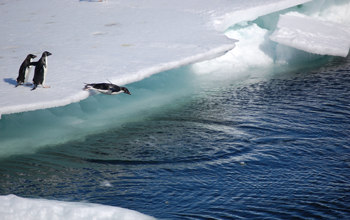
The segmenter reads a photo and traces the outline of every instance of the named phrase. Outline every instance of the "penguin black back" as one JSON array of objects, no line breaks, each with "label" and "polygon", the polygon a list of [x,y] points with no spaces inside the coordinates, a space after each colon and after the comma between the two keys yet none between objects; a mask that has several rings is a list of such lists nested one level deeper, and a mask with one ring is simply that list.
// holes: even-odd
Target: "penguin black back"
[{"label": "penguin black back", "polygon": [[27,82],[29,75],[31,69],[32,61],[36,56],[32,54],[28,54],[24,61],[22,63],[20,67],[19,72],[17,79],[16,78],[17,83],[16,88],[18,85],[22,85],[22,84]]},{"label": "penguin black back", "polygon": [[121,93],[125,93],[131,95],[131,94],[126,87],[121,87],[111,83],[93,83],[91,84],[86,84],[84,88],[84,90],[87,90],[91,89],[95,90],[104,94],[111,95],[115,95]]},{"label": "penguin black back", "polygon": [[35,70],[34,74],[33,81],[34,86],[32,90],[34,90],[38,87],[37,86],[41,84],[45,88],[47,88],[44,84],[47,71],[47,57],[53,54],[49,53],[51,52],[46,51],[44,52],[43,52],[42,56],[39,60],[39,61],[31,63],[33,65],[35,65]]}]

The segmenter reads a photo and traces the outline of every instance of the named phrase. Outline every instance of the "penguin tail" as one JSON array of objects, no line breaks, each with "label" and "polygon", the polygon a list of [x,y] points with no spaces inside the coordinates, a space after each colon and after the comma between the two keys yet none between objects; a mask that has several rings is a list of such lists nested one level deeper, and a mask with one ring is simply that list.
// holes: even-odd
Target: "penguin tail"
[{"label": "penguin tail", "polygon": [[36,89],[37,88],[37,84],[34,84],[34,87],[30,90],[32,91]]}]

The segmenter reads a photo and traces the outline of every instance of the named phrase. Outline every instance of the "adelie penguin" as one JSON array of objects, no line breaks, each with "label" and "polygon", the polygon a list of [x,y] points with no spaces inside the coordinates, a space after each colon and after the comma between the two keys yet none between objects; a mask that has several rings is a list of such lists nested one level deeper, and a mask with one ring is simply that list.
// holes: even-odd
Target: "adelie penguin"
[{"label": "adelie penguin", "polygon": [[42,85],[45,88],[49,88],[49,86],[45,86],[45,81],[47,72],[48,64],[47,57],[53,54],[49,53],[51,52],[46,51],[44,53],[43,51],[42,57],[37,62],[33,62],[30,64],[35,66],[33,81],[34,86],[32,90],[34,90],[36,89],[38,85]]},{"label": "adelie penguin", "polygon": [[16,87],[23,84],[30,85],[32,84],[27,84],[30,73],[32,66],[31,64],[33,60],[36,56],[32,54],[28,54],[26,58],[23,62],[20,67],[18,76],[16,80],[17,81],[17,85],[14,87]]},{"label": "adelie penguin", "polygon": [[96,91],[100,92],[104,94],[111,95],[115,95],[121,93],[125,93],[131,95],[127,88],[125,87],[121,87],[111,83],[97,83],[95,84],[86,84],[84,90],[87,90],[92,89]]}]

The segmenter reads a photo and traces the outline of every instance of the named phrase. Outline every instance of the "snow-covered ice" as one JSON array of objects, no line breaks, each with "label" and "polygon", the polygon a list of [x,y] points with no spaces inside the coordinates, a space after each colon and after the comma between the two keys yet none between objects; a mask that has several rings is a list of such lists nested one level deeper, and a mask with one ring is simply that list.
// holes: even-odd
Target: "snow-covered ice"
[{"label": "snow-covered ice", "polygon": [[31,220],[75,220],[114,220],[118,219],[125,220],[154,220],[154,218],[135,211],[122,208],[102,205],[89,203],[65,202],[52,200],[23,198],[13,195],[8,195],[6,196],[0,196],[0,219],[17,220],[24,220],[22,219]]},{"label": "snow-covered ice", "polygon": [[[235,48],[224,55],[216,59],[200,62],[192,65],[192,69],[199,74],[215,73],[221,77],[226,77],[227,73],[235,74],[235,77],[248,77],[252,69],[262,68],[273,69],[280,66],[291,64],[310,62],[320,58],[319,54],[337,56],[346,56],[349,51],[349,46],[350,6],[350,1],[344,0],[315,0],[310,2],[280,11],[262,16],[253,21],[249,20],[237,23],[224,32],[230,38],[239,40],[236,44]],[[290,29],[294,35],[284,35],[287,41],[292,37],[299,38],[305,37],[305,41],[293,41],[288,45],[278,40],[283,40],[283,38],[277,38],[276,35],[282,29]],[[301,22],[298,20],[287,22],[283,22],[284,18],[297,15],[306,19]],[[332,39],[331,44],[326,44],[325,39]],[[333,24],[333,29],[326,25]],[[272,39],[282,43],[277,43],[271,40]],[[314,25],[311,29],[310,25]],[[300,25],[300,28],[295,27]],[[334,35],[330,34],[332,31]],[[336,55],[334,51],[338,52]]]},{"label": "snow-covered ice", "polygon": [[291,14],[281,15],[278,22],[276,31],[270,36],[270,39],[278,43],[282,44],[312,53],[323,55],[329,55],[346,57],[348,54],[350,46],[350,27],[342,24],[330,21],[324,21],[306,16],[299,13],[289,13]]},{"label": "snow-covered ice", "polygon": [[[128,1],[114,0],[102,3],[97,1],[75,1],[67,0],[53,1],[39,0],[31,1],[20,0],[2,2],[0,6],[0,51],[0,75],[2,79],[0,83],[0,114],[7,114],[66,105],[89,97],[89,92],[82,90],[84,83],[92,83],[105,82],[109,80],[118,85],[123,85],[137,81],[156,73],[184,65],[217,57],[234,48],[236,41],[225,36],[221,31],[234,23],[247,19],[253,19],[271,12],[284,9],[310,0],[291,1],[285,0],[262,0],[246,1],[212,0],[174,1],[154,0],[150,1],[132,0]],[[53,55],[49,59],[48,73],[46,83],[51,89],[38,89],[30,92],[30,87],[22,86],[14,89],[19,67],[27,54],[32,53],[39,57],[43,51],[50,51]],[[248,17],[237,16],[249,13]]]},{"label": "snow-covered ice", "polygon": [[[219,63],[239,70],[264,63],[267,65],[283,59],[293,57],[295,51],[274,45],[266,36],[279,43],[312,53],[341,56],[346,56],[349,49],[349,1],[341,0],[299,0],[295,1],[285,0],[255,0],[251,1],[209,0],[176,1],[154,0],[149,1],[133,0],[128,1],[114,0],[103,3],[91,0],[72,1],[68,0],[52,1],[39,0],[31,1],[19,0],[17,1],[5,1],[0,4],[0,77],[0,115],[67,105],[87,98],[91,93],[82,90],[84,83],[112,82],[119,85],[123,85],[141,80],[159,72],[218,57]],[[32,92],[28,86],[14,87],[20,65],[28,53],[32,53],[40,57],[44,50],[51,52],[46,83],[51,89],[39,88]],[[275,32],[250,23],[269,14],[293,7],[304,15],[298,16],[294,14],[281,15]],[[240,30],[223,33],[229,26],[250,24]],[[210,68],[198,65],[199,72],[214,68],[216,60],[208,63]],[[274,24],[276,19],[270,19],[267,23]],[[232,49],[239,44],[240,48]],[[229,54],[222,57],[228,50]],[[34,77],[32,72],[30,78]]]}]

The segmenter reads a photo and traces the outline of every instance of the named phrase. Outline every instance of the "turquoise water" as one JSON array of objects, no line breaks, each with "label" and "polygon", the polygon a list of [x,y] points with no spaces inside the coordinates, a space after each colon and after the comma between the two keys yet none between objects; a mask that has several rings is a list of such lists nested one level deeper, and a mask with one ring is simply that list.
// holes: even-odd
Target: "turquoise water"
[{"label": "turquoise water", "polygon": [[3,116],[0,122],[0,144],[1,148],[0,175],[0,195],[14,194],[22,197],[91,202],[127,208],[161,219],[237,219],[241,218],[256,219],[346,219],[350,214],[350,158],[349,132],[350,100],[350,67],[348,59],[325,58],[312,66],[286,70],[256,70],[246,76],[228,76],[197,75],[192,72],[190,66],[158,74],[142,81],[128,85],[131,96],[122,94],[115,96],[98,95],[90,97],[86,100],[63,107]]}]

